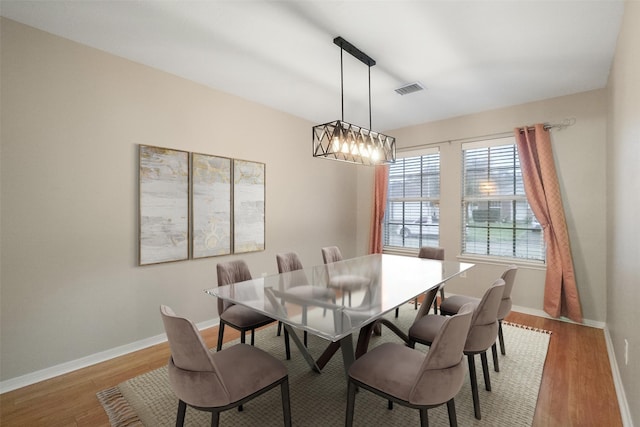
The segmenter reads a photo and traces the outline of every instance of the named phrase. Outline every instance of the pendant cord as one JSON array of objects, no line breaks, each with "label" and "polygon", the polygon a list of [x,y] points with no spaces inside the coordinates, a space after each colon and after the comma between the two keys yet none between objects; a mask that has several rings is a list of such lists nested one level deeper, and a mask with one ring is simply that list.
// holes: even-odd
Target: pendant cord
[{"label": "pendant cord", "polygon": [[341,47],[340,51],[340,55],[341,73],[341,102],[342,118],[343,123],[344,121],[344,100],[343,79],[343,50]]},{"label": "pendant cord", "polygon": [[371,66],[369,66],[368,69],[369,89],[369,128],[371,131],[372,127],[372,121],[371,116],[372,118],[371,111]]}]

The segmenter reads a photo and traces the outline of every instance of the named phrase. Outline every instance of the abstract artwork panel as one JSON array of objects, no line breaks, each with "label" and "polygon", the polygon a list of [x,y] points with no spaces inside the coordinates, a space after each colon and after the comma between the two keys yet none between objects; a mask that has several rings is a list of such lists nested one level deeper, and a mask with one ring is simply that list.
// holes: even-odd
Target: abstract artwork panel
[{"label": "abstract artwork panel", "polygon": [[261,163],[234,159],[234,235],[234,253],[241,253],[265,250],[265,164]]},{"label": "abstract artwork panel", "polygon": [[189,259],[189,156],[188,152],[158,147],[139,145],[139,213],[140,217],[139,228],[139,264],[144,265]]},{"label": "abstract artwork panel", "polygon": [[192,153],[192,233],[193,239],[192,254],[193,258],[198,258],[230,254],[231,250],[231,159],[221,157]]}]

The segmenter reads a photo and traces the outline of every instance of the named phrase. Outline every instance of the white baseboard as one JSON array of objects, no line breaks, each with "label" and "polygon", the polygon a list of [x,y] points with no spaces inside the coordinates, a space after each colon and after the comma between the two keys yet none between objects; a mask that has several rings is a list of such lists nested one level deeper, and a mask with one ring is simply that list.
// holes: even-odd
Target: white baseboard
[{"label": "white baseboard", "polygon": [[[512,311],[520,312],[526,314],[534,315],[540,317],[561,321],[565,322],[579,324],[567,318],[553,318],[547,313],[543,310],[535,309],[530,308],[521,306],[514,306],[512,307]],[[582,325],[596,328],[600,329],[604,329],[606,325],[604,322],[597,321],[588,319],[583,319]]]},{"label": "white baseboard", "polygon": [[633,423],[625,391],[622,383],[616,357],[608,327],[605,327],[604,330],[607,349],[611,367],[614,384],[616,391],[623,424],[624,427],[633,427]]},{"label": "white baseboard", "polygon": [[[86,367],[137,351],[167,341],[166,333],[158,335],[91,355],[65,363],[0,382],[0,394],[7,392],[33,384]],[[219,318],[205,321],[196,325],[199,330],[206,329],[218,325]]]}]

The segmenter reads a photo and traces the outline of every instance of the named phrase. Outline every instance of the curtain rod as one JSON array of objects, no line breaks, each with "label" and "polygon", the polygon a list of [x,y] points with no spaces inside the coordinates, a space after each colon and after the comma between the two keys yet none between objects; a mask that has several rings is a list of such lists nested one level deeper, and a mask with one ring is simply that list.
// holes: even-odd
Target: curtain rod
[{"label": "curtain rod", "polygon": [[[503,132],[491,134],[472,137],[453,139],[410,146],[406,147],[398,148],[398,152],[417,149],[430,146],[456,142],[473,142],[486,139],[490,139],[510,136],[514,135],[512,130]],[[555,128],[561,130],[575,124],[576,120],[575,118],[566,118],[559,123],[544,123],[544,129],[549,130]],[[534,129],[534,125],[525,127],[529,130]],[[524,127],[520,130],[523,132]]]},{"label": "curtain rod", "polygon": [[[576,120],[575,118],[565,118],[562,122],[553,124],[544,123],[543,127],[544,127],[545,130],[549,130],[553,128],[557,128],[557,129],[561,130],[574,124],[575,124]],[[529,130],[533,130],[535,126],[527,126],[526,129]],[[524,132],[524,127],[520,129],[520,133]]]}]

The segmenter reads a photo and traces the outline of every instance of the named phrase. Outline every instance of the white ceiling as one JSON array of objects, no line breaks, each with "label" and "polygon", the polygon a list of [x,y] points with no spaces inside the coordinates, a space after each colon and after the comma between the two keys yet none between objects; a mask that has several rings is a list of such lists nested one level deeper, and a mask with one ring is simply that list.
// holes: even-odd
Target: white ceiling
[{"label": "white ceiling", "polygon": [[[582,0],[368,1],[184,1],[55,1],[1,0],[0,15],[61,36],[318,123],[341,119],[340,48],[333,43],[334,36],[342,36],[378,62],[371,70],[372,128],[379,131],[605,87],[625,4],[619,0]],[[344,120],[368,128],[368,67],[344,53]],[[417,81],[421,82],[427,90],[403,96],[396,94],[394,88]]]}]

